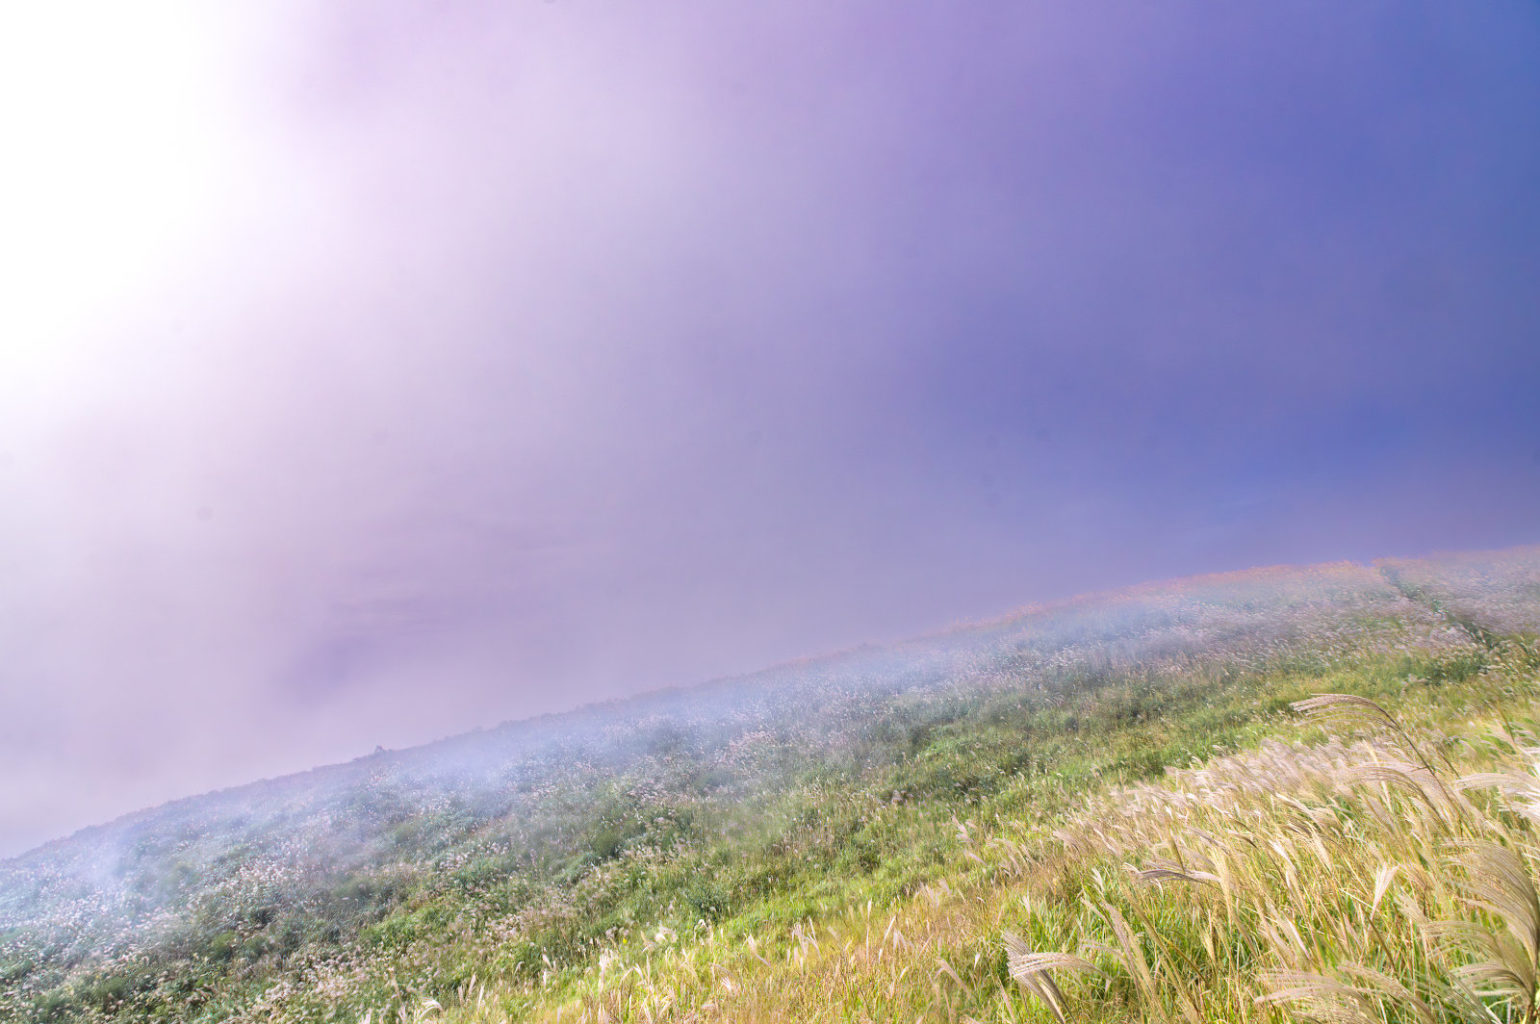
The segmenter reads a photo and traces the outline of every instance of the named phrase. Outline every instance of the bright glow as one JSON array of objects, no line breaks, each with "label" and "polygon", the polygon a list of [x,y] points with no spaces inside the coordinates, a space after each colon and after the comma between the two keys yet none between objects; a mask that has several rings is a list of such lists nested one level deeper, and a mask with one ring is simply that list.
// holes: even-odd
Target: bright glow
[{"label": "bright glow", "polygon": [[134,3],[53,0],[5,5],[0,14],[0,131],[4,150],[0,179],[0,374],[63,369],[85,357],[81,341],[187,260],[203,215],[213,211],[220,158],[216,37],[195,5],[177,0],[144,0]]}]

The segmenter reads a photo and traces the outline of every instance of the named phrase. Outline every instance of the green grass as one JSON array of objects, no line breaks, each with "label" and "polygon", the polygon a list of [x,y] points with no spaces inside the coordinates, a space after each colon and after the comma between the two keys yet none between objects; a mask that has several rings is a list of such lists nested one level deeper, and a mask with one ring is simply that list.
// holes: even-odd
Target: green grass
[{"label": "green grass", "polygon": [[[1296,886],[1266,858],[1247,862],[1253,902],[1218,904],[1162,886],[1130,885],[1129,863],[1211,856],[1171,824],[1150,824],[1127,803],[1182,792],[1193,766],[1263,764],[1265,740],[1326,744],[1332,734],[1289,709],[1311,693],[1356,693],[1379,702],[1453,763],[1509,766],[1517,754],[1489,736],[1518,734],[1532,720],[1535,553],[1517,552],[1484,560],[1264,572],[1191,581],[1059,606],[884,651],[864,651],[696,691],[680,691],[485,733],[159,809],[0,867],[0,1019],[30,1020],[679,1020],[1053,1020],[1055,1004],[1076,1020],[1275,1018],[1323,1011],[1309,1000],[1272,998],[1268,972],[1293,970],[1268,932]],[[1314,874],[1309,888],[1317,930],[1362,926],[1362,881]],[[1007,935],[1027,952],[1080,955],[1101,973],[1056,972],[1064,999],[1040,998],[1041,978],[1013,967]],[[1335,794],[1317,808],[1347,829],[1379,828],[1378,808]],[[1291,818],[1245,801],[1259,835],[1298,851]],[[1522,814],[1485,804],[1482,813],[1520,847],[1529,835]],[[1453,969],[1422,953],[1415,978],[1448,988]],[[1407,966],[1370,948],[1350,950],[1383,968]],[[1394,923],[1402,945],[1421,934],[1410,916]],[[1457,911],[1456,883],[1429,905]],[[1116,839],[1114,824],[1148,844],[1137,849]],[[1523,1016],[1493,996],[1496,1020]],[[1373,1019],[1403,1020],[1405,1000]]]}]

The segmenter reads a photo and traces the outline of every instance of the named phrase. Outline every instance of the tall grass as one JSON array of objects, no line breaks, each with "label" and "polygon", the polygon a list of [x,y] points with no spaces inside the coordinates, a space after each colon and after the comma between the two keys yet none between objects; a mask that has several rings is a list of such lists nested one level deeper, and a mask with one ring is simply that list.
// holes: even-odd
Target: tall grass
[{"label": "tall grass", "polygon": [[[1157,780],[1084,792],[1081,807],[1047,832],[1045,821],[956,822],[957,863],[951,876],[885,908],[835,908],[784,933],[708,930],[688,942],[677,936],[610,953],[604,968],[529,1020],[595,1021],[1146,1021],[1164,1024],[1299,1020],[1368,1024],[1540,1020],[1540,902],[1534,881],[1540,858],[1540,751],[1530,710],[1534,681],[1494,672],[1487,678],[1485,710],[1409,702],[1405,716],[1361,695],[1328,693],[1297,701],[1293,742],[1271,737],[1252,749],[1169,771]],[[508,1019],[486,995],[479,1009],[461,1008],[443,1019],[480,1022]]]},{"label": "tall grass", "polygon": [[[1010,936],[1012,975],[1056,1018],[1099,1019],[1108,1007],[1138,1019],[1167,1022],[1299,1017],[1334,1022],[1532,1021],[1540,1018],[1540,904],[1534,881],[1540,857],[1540,789],[1533,735],[1498,726],[1482,734],[1415,734],[1374,701],[1353,695],[1325,694],[1295,704],[1302,713],[1360,717],[1375,731],[1351,744],[1335,739],[1312,747],[1269,745],[1109,795],[1058,833],[1063,852],[1091,876],[1076,904],[1034,905],[1038,946]],[[1041,940],[1051,937],[1062,951],[1042,951]]]}]

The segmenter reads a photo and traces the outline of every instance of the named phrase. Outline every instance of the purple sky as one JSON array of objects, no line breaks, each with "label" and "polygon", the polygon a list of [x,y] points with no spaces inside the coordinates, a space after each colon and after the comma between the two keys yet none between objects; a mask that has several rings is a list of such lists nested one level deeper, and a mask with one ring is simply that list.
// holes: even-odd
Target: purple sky
[{"label": "purple sky", "polygon": [[0,114],[13,143],[0,198],[0,855],[149,803],[590,701],[937,627],[1088,589],[1200,571],[1540,541],[1540,5],[1509,0],[1478,4],[920,2],[267,2],[61,3],[0,14]]}]

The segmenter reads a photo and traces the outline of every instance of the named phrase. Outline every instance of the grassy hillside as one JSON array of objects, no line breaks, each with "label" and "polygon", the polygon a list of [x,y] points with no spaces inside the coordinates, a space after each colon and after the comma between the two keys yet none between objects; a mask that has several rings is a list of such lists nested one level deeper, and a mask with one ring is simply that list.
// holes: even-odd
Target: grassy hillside
[{"label": "grassy hillside", "polygon": [[[0,864],[0,1020],[351,1021],[1204,1020],[1533,1020],[1540,965],[1540,865],[1536,631],[1540,631],[1540,550],[1481,556],[1265,571],[1185,581],[1072,601],[894,648],[867,650],[724,682],[517,724],[149,810]],[[1291,705],[1320,693],[1359,695],[1304,711]]]}]

